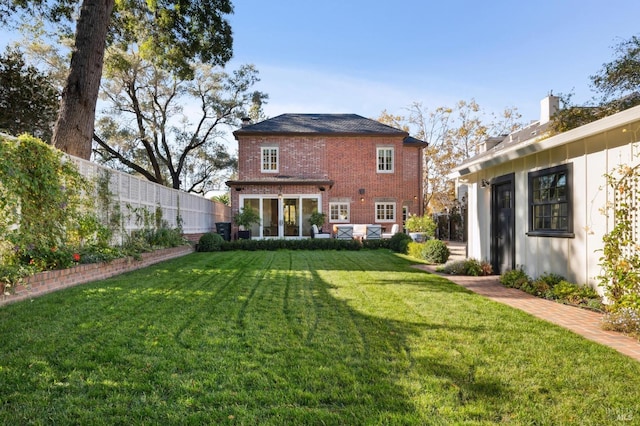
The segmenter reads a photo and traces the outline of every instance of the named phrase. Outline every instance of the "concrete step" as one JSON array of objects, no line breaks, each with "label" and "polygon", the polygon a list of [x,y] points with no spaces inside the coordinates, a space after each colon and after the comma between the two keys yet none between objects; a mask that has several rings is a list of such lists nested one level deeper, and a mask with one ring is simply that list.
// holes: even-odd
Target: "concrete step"
[{"label": "concrete step", "polygon": [[450,254],[449,260],[457,260],[466,259],[466,243],[446,241],[447,247],[449,248]]}]

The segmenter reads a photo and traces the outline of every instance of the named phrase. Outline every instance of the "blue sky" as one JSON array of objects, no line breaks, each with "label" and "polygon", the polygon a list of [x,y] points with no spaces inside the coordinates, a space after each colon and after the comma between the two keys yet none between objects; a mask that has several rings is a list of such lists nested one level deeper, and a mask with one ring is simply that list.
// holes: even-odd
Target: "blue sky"
[{"label": "blue sky", "polygon": [[598,72],[603,64],[614,58],[613,45],[639,33],[640,2],[628,0],[597,1],[593,0],[485,1],[462,1],[400,0],[393,2],[353,0],[324,0],[319,2],[239,0],[234,2],[235,12],[230,18],[234,34],[234,58],[231,64],[254,63],[260,72],[261,80],[258,88],[271,96],[265,108],[267,115],[272,116],[287,112],[350,112],[374,118],[384,110],[401,115],[412,102],[421,102],[430,109],[473,98],[487,111],[499,113],[507,107],[516,107],[526,122],[539,118],[540,100],[549,93],[574,93],[573,102],[586,102],[593,96],[589,76]]},{"label": "blue sky", "polygon": [[[271,96],[264,112],[270,117],[289,112],[355,113],[376,119],[383,110],[401,115],[412,102],[421,102],[430,109],[473,98],[488,112],[499,113],[507,107],[516,107],[526,122],[539,118],[539,101],[549,93],[574,93],[574,102],[587,102],[593,95],[588,78],[614,57],[613,45],[639,33],[640,2],[636,0],[548,0],[528,1],[398,0],[394,2],[354,0],[292,1],[234,0],[235,13],[229,17],[234,33],[234,57],[229,68],[248,63],[256,64],[262,78],[257,88]],[[0,31],[0,46],[6,44],[12,34]]]}]

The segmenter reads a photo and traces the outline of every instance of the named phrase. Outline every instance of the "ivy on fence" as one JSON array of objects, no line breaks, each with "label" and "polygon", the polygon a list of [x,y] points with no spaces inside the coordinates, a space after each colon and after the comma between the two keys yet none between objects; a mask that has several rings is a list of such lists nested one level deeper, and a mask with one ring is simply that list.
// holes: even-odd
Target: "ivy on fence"
[{"label": "ivy on fence", "polygon": [[74,261],[73,253],[65,251],[70,242],[87,238],[85,224],[90,221],[89,200],[82,195],[90,189],[90,184],[78,172],[73,164],[63,159],[61,152],[52,148],[36,138],[24,135],[18,138],[0,138],[0,259],[2,263],[0,270],[0,282],[10,283],[33,270],[39,270],[71,266]]},{"label": "ivy on fence", "polygon": [[623,165],[616,168],[612,174],[605,175],[609,187],[612,191],[613,201],[607,204],[604,213],[612,216],[614,222],[612,230],[603,237],[604,244],[603,253],[600,259],[602,271],[600,278],[602,285],[611,304],[610,308],[613,312],[625,307],[640,312],[640,246],[638,240],[640,229],[639,222],[640,164],[635,166]]},{"label": "ivy on fence", "polygon": [[160,208],[155,212],[131,210],[131,214],[144,214],[145,227],[140,231],[125,236],[124,244],[118,247],[113,246],[115,233],[123,234],[123,215],[109,188],[109,172],[100,173],[94,182],[82,176],[73,162],[60,151],[31,136],[24,135],[18,138],[0,137],[0,294],[10,292],[14,285],[27,275],[44,270],[67,268],[77,263],[89,263],[105,261],[128,255],[137,256],[142,252],[185,244],[181,228],[170,229],[162,217]]}]

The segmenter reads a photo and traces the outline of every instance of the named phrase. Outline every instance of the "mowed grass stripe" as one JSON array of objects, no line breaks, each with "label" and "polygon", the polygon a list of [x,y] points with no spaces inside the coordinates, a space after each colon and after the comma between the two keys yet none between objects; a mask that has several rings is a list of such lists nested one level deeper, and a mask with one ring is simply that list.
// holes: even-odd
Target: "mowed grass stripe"
[{"label": "mowed grass stripe", "polygon": [[610,424],[639,417],[640,364],[557,327],[478,296],[440,278],[410,268],[408,259],[382,250],[354,252],[334,251],[320,252],[298,251],[199,253],[105,281],[74,288],[0,309],[0,424],[496,424]]}]

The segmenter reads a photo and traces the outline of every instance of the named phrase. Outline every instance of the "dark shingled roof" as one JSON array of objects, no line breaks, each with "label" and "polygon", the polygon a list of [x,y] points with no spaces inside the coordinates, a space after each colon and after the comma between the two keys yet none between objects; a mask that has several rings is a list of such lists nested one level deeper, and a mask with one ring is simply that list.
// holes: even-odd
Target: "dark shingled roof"
[{"label": "dark shingled roof", "polygon": [[391,135],[408,135],[407,132],[355,114],[283,114],[252,125],[247,125],[233,132],[236,135],[275,133],[280,134],[333,134],[366,135],[378,134]]}]

